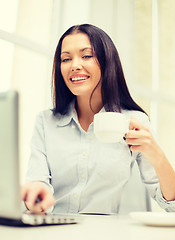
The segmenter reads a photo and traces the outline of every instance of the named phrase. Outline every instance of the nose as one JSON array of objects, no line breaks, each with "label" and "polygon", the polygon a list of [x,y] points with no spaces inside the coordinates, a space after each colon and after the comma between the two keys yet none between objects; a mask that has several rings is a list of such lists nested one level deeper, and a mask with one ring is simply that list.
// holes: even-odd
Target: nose
[{"label": "nose", "polygon": [[78,59],[74,59],[72,63],[71,70],[72,72],[77,71],[82,69],[82,67],[81,63]]}]

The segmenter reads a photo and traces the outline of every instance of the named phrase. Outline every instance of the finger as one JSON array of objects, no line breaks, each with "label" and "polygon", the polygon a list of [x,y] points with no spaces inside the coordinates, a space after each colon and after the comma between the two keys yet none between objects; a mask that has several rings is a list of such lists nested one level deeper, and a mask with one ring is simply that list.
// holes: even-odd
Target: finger
[{"label": "finger", "polygon": [[27,206],[30,211],[31,212],[35,213],[39,213],[44,212],[44,210],[41,205],[42,204],[38,203],[33,206],[28,206],[27,204]]},{"label": "finger", "polygon": [[131,117],[130,120],[129,130],[138,130],[143,129],[147,131],[148,130],[147,126],[143,125],[143,124],[133,117]]},{"label": "finger", "polygon": [[27,202],[31,205],[29,206],[33,206],[36,205],[37,201],[37,199],[40,199],[41,201],[40,197],[42,194],[42,189],[41,189],[37,187],[35,189],[33,188],[29,190],[26,196],[26,202]]},{"label": "finger", "polygon": [[43,196],[41,196],[43,200],[41,202],[41,207],[45,210],[50,207],[54,205],[55,204],[55,200],[53,196],[50,192],[46,191],[48,192],[43,193]]},{"label": "finger", "polygon": [[146,131],[142,129],[137,131],[135,130],[131,130],[126,134],[126,138],[128,139],[132,138],[130,139],[135,138],[149,138],[150,136],[150,132],[148,131]]},{"label": "finger", "polygon": [[134,138],[129,138],[131,139],[126,139],[126,143],[129,145],[142,145],[147,144],[147,140],[146,139]]},{"label": "finger", "polygon": [[143,150],[141,145],[132,145],[130,148],[131,152],[132,151],[142,152]]},{"label": "finger", "polygon": [[26,183],[25,185],[21,187],[21,199],[25,201],[26,198],[29,191],[32,189],[31,184],[32,183]]},{"label": "finger", "polygon": [[38,201],[36,205],[36,201],[35,203],[35,207],[37,204],[37,206],[43,210],[41,211],[44,211],[51,206],[55,204],[55,200],[52,194],[44,187],[41,192],[40,192],[38,196],[39,196],[39,203]]}]

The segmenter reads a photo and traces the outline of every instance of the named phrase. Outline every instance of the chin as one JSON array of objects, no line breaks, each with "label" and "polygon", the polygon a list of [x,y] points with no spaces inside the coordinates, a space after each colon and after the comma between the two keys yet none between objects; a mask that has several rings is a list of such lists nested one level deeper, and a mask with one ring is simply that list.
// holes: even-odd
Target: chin
[{"label": "chin", "polygon": [[89,96],[90,97],[92,92],[94,91],[92,89],[88,90],[90,89],[86,90],[88,89],[80,89],[82,90],[78,89],[80,90],[76,89],[78,90],[71,90],[73,91],[69,90],[71,91],[73,95],[78,96],[76,97],[81,96],[82,98],[82,96],[86,97],[84,96]]}]

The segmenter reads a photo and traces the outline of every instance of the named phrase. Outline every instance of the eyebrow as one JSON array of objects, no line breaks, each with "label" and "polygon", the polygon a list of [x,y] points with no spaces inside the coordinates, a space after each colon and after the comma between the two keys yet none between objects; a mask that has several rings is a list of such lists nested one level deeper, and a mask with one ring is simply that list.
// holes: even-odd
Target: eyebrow
[{"label": "eyebrow", "polygon": [[[81,49],[80,48],[80,52],[82,52],[88,49],[88,50],[92,50],[92,48],[90,47],[86,47]],[[67,53],[65,54],[69,54],[71,53],[67,51],[64,51],[60,53],[62,54]]]}]

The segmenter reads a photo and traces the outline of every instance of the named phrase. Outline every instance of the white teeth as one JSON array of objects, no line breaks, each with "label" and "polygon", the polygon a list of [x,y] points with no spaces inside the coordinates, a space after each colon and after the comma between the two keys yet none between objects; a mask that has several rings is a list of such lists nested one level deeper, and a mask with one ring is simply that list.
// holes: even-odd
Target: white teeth
[{"label": "white teeth", "polygon": [[75,77],[70,79],[73,81],[76,81],[85,80],[89,77]]}]

